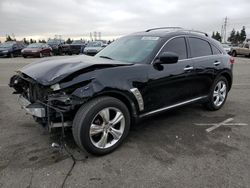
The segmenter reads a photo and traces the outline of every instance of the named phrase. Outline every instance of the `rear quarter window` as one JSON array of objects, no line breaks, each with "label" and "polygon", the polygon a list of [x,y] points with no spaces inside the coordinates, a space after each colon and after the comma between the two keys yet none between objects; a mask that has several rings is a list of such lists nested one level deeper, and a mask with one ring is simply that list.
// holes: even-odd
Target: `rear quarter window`
[{"label": "rear quarter window", "polygon": [[198,38],[190,37],[189,39],[189,43],[192,57],[200,57],[205,56],[212,55],[212,50],[210,44],[205,40]]},{"label": "rear quarter window", "polygon": [[223,53],[216,47],[217,46],[211,45],[212,47],[212,51],[214,55],[221,54]]}]

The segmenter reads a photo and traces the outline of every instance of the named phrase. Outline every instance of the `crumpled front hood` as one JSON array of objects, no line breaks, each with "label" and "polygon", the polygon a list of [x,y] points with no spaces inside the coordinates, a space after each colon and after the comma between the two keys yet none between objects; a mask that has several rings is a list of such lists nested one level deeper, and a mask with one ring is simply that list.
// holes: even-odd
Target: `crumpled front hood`
[{"label": "crumpled front hood", "polygon": [[58,58],[47,60],[45,60],[27,65],[18,71],[25,74],[35,80],[39,83],[46,86],[54,84],[65,78],[71,74],[77,71],[92,67],[93,66],[106,67],[110,65],[110,67],[118,66],[131,65],[133,65],[129,63],[125,63],[118,61],[112,60],[96,57],[92,57],[84,55],[79,55],[79,56],[67,58],[63,58],[59,59]]}]

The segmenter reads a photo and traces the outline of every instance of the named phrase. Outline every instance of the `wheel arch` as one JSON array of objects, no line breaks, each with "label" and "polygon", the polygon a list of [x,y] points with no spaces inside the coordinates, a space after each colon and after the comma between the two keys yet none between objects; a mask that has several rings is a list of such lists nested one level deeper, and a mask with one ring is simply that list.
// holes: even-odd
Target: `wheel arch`
[{"label": "wheel arch", "polygon": [[111,90],[113,91],[108,91],[102,92],[96,95],[95,96],[95,97],[108,96],[116,98],[123,102],[125,104],[129,111],[131,116],[131,120],[132,126],[138,119],[138,106],[134,100],[133,102],[133,99],[129,96],[128,95],[130,94],[124,94],[124,92],[115,91]]},{"label": "wheel arch", "polygon": [[217,77],[222,76],[223,76],[227,79],[229,88],[228,91],[231,89],[232,85],[232,74],[228,73],[230,72],[224,71],[226,72],[223,72]]}]

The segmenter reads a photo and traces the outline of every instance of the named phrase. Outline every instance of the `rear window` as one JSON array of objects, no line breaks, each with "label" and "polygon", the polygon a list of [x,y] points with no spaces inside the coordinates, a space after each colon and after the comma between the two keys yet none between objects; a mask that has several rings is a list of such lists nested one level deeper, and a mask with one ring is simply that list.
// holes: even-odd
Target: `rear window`
[{"label": "rear window", "polygon": [[200,57],[205,56],[212,55],[212,50],[210,45],[207,41],[197,38],[191,38],[193,37],[189,38],[189,42],[191,50],[192,57]]}]

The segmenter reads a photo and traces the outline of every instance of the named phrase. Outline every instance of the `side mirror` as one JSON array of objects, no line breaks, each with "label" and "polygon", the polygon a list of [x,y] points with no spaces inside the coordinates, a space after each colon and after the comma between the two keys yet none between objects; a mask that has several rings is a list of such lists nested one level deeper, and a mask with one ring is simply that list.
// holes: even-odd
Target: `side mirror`
[{"label": "side mirror", "polygon": [[173,64],[178,62],[178,59],[179,57],[176,53],[172,52],[163,52],[158,58],[158,60],[154,63],[157,64]]}]

